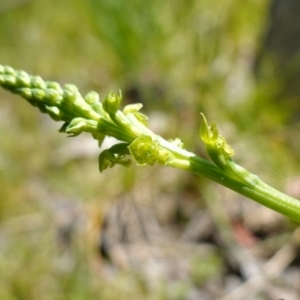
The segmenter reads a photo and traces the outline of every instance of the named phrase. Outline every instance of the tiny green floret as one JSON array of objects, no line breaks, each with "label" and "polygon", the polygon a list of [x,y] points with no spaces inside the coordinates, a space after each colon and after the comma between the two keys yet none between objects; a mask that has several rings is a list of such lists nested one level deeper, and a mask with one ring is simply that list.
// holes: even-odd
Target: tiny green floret
[{"label": "tiny green floret", "polygon": [[122,101],[122,94],[120,90],[118,95],[113,92],[110,92],[104,100],[103,103],[103,107],[105,111],[109,114],[115,114],[119,109],[120,105]]},{"label": "tiny green floret", "polygon": [[226,140],[223,136],[219,134],[217,127],[215,123],[213,123],[209,126],[205,117],[203,113],[201,113],[203,120],[202,125],[200,129],[200,136],[202,140],[206,145],[207,151],[210,157],[219,167],[223,168],[227,166],[227,163],[230,157],[234,155],[234,151],[229,144],[227,144]]},{"label": "tiny green floret", "polygon": [[128,148],[132,156],[135,160],[136,162],[139,166],[143,166],[147,164],[151,166],[158,160],[159,148],[159,144],[157,141],[153,141],[151,137],[146,135],[137,138],[132,142]]},{"label": "tiny green floret", "polygon": [[206,145],[206,149],[209,156],[215,164],[230,176],[235,176],[234,177],[248,186],[254,187],[257,183],[259,179],[257,175],[252,174],[242,167],[238,165],[230,157],[234,155],[234,151],[231,146],[227,143],[225,138],[219,134],[216,123],[213,123],[209,126],[205,117],[203,113],[201,113],[203,120],[202,125],[200,129],[200,136],[202,140]]}]

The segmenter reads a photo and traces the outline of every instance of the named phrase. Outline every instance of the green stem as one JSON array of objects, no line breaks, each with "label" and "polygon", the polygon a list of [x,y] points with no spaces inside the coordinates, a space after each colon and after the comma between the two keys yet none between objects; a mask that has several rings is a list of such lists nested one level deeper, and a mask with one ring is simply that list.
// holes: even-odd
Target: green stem
[{"label": "green stem", "polygon": [[206,177],[223,185],[249,198],[294,220],[300,222],[300,201],[281,192],[275,189],[268,185],[258,178],[255,186],[248,186],[225,172],[212,163],[209,162],[197,156],[193,156],[195,157],[190,158],[190,166],[189,170],[195,174],[200,175]]},{"label": "green stem", "polygon": [[[152,137],[159,142],[160,146],[173,153],[175,158],[168,161],[166,165],[185,170],[193,173],[197,175],[203,176],[237,192],[251,199],[290,218],[300,222],[300,201],[283,193],[282,193],[263,182],[258,176],[250,173],[246,170],[232,161],[230,160],[231,168],[224,169],[211,162],[199,157],[192,153],[176,146],[159,136],[152,133]],[[238,170],[236,173],[232,171],[234,169]]]},{"label": "green stem", "polygon": [[237,192],[259,203],[284,215],[299,222],[300,222],[300,201],[277,190],[268,185],[257,176],[250,173],[246,170],[233,162],[231,164],[235,164],[235,168],[244,170],[243,172],[239,172],[245,177],[239,177],[227,170],[221,168],[215,164],[200,157],[190,152],[180,148],[165,140],[159,136],[156,137],[162,147],[173,153],[176,158],[168,161],[167,165],[173,167],[185,170],[193,173],[199,176],[203,176]]}]

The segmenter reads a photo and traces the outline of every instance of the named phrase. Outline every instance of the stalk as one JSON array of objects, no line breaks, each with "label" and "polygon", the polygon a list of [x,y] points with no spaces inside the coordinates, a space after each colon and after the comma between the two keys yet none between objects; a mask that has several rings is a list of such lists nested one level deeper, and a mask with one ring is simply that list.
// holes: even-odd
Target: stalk
[{"label": "stalk", "polygon": [[32,76],[23,71],[19,71],[7,66],[0,65],[0,85],[4,88],[23,97],[32,105],[38,108],[41,112],[46,113],[54,120],[65,122],[59,132],[64,132],[71,136],[76,136],[85,131],[90,133],[94,139],[98,140],[100,146],[106,136],[113,136],[122,142],[101,152],[99,156],[99,168],[101,172],[118,164],[127,167],[132,164],[132,160],[139,166],[158,164],[181,169],[197,175],[206,177],[294,220],[300,223],[300,201],[276,190],[265,183],[257,176],[235,163],[231,158],[234,152],[223,136],[219,134],[216,124],[208,125],[205,117],[202,113],[203,122],[200,131],[200,137],[206,146],[207,153],[212,161],[206,160],[183,148],[181,141],[177,138],[172,141],[167,141],[147,128],[149,118],[140,112],[142,104],[135,104],[127,105],[121,111],[122,94],[109,93],[102,103],[98,94],[92,91],[83,97],[75,85],[67,84],[62,88],[57,82],[44,81],[40,76]]}]

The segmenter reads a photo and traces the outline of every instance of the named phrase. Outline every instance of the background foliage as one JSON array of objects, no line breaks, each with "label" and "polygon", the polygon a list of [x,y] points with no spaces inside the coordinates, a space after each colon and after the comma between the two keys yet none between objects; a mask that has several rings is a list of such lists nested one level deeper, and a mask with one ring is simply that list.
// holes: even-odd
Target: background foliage
[{"label": "background foliage", "polygon": [[[266,262],[286,244],[294,244],[298,237],[296,224],[254,203],[209,182],[178,171],[157,167],[124,169],[117,167],[102,174],[98,173],[97,160],[99,150],[93,140],[84,135],[71,140],[57,133],[60,126],[31,107],[21,99],[0,90],[0,299],[124,299],[201,299],[220,299],[252,276],[251,265],[261,267],[262,262]],[[300,145],[299,124],[289,118],[293,113],[282,94],[281,103],[272,101],[281,86],[280,79],[269,75],[267,63],[258,82],[253,70],[267,22],[268,1],[257,0],[231,1],[203,0],[171,1],[65,0],[61,1],[16,0],[0,2],[0,62],[61,83],[74,83],[84,92],[96,89],[103,98],[108,91],[122,89],[126,103],[142,102],[150,119],[150,126],[158,133],[168,138],[180,137],[189,150],[205,155],[198,134],[201,110],[212,120],[216,120],[236,152],[235,160],[269,183],[297,197],[300,193],[297,177]],[[275,289],[273,278],[268,283],[272,288],[252,288],[255,299],[274,299],[284,295],[293,296],[300,292],[296,284],[285,279],[293,272],[294,280],[300,277],[296,254],[290,258],[292,264],[284,274],[280,271],[275,281],[283,288],[271,298]],[[150,257],[157,262],[152,266]],[[251,257],[249,265],[245,255]]]}]

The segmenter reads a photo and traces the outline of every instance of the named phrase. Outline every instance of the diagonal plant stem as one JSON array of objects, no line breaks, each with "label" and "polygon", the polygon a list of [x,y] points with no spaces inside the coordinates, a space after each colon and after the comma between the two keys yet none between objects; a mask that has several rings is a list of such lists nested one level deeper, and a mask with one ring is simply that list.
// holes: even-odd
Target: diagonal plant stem
[{"label": "diagonal plant stem", "polygon": [[129,167],[134,160],[139,166],[158,164],[181,169],[208,178],[290,218],[300,222],[300,201],[276,190],[262,181],[258,176],[252,174],[242,167],[236,164],[230,157],[235,153],[223,136],[219,134],[216,124],[208,125],[205,117],[202,113],[203,123],[200,130],[200,136],[206,147],[207,152],[212,161],[206,160],[184,149],[181,141],[177,138],[170,142],[152,132],[148,127],[148,118],[140,112],[142,104],[130,104],[119,110],[122,99],[121,91],[117,94],[111,92],[101,103],[97,93],[92,91],[83,97],[75,85],[67,84],[62,88],[57,82],[45,81],[40,76],[32,76],[23,71],[18,71],[8,66],[0,66],[0,85],[6,89],[25,98],[29,103],[38,108],[41,112],[49,114],[56,121],[63,121],[64,123],[60,130],[71,136],[76,136],[85,131],[91,133],[94,139],[98,140],[100,146],[105,136],[111,136],[117,138],[121,142],[101,152],[99,158],[99,168],[101,172],[117,164]]}]

